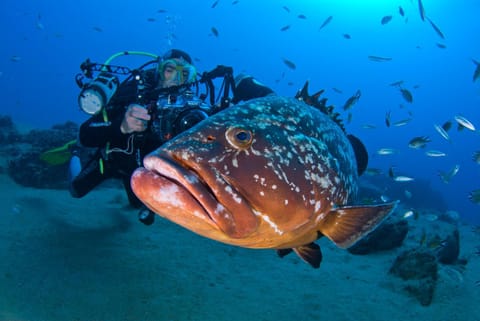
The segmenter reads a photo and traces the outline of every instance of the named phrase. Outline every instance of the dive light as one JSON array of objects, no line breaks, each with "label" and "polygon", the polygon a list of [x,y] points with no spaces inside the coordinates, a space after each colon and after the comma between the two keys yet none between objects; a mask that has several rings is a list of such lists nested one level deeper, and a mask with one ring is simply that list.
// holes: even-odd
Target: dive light
[{"label": "dive light", "polygon": [[88,114],[92,115],[96,114],[102,110],[109,102],[112,97],[115,93],[119,85],[119,81],[117,77],[108,73],[103,72],[98,75],[95,79],[84,87],[80,93],[78,98],[78,102],[81,109]]}]

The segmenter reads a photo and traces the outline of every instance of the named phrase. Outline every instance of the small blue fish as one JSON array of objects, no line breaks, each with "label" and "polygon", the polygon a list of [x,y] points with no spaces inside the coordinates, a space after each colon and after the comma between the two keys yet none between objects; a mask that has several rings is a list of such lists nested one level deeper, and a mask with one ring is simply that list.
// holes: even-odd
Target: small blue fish
[{"label": "small blue fish", "polygon": [[212,27],[211,30],[212,34],[216,37],[220,36],[219,35],[219,34],[218,30],[214,27]]},{"label": "small blue fish", "polygon": [[326,19],[321,25],[318,30],[320,30],[324,28],[326,26],[332,21],[333,17],[334,16],[330,16],[326,18]]},{"label": "small blue fish", "polygon": [[381,24],[384,25],[388,23],[392,20],[392,16],[390,15],[386,16],[384,16],[381,20]]},{"label": "small blue fish", "polygon": [[287,58],[282,58],[282,60],[287,67],[293,70],[297,69],[296,68],[296,67],[295,63],[290,60],[286,59]]},{"label": "small blue fish", "polygon": [[473,82],[474,82],[480,78],[480,62],[479,62],[474,59],[472,59],[472,61],[476,66],[476,68],[474,72],[473,78]]}]

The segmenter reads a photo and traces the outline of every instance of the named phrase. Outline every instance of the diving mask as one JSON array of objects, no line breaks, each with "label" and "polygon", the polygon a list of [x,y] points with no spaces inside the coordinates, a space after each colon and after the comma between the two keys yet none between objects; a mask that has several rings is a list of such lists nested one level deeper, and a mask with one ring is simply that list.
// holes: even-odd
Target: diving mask
[{"label": "diving mask", "polygon": [[159,69],[161,82],[161,87],[168,87],[181,85],[194,82],[196,79],[196,68],[192,65],[186,62],[182,61],[178,59],[169,59],[164,61],[159,65]]}]

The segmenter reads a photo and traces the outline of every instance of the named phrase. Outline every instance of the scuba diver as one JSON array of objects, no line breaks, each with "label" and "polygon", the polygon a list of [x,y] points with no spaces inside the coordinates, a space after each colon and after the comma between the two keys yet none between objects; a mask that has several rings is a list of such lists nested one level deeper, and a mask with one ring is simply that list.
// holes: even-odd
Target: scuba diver
[{"label": "scuba diver", "polygon": [[[232,68],[220,65],[210,72],[206,72],[199,76],[189,54],[179,49],[173,49],[160,56],[139,52],[122,52],[112,56],[103,64],[92,63],[88,59],[81,65],[82,73],[77,75],[76,80],[81,89],[78,100],[81,109],[92,116],[80,126],[77,144],[73,149],[70,164],[70,192],[73,197],[80,198],[84,196],[106,179],[115,178],[122,180],[130,205],[139,209],[139,220],[148,226],[153,223],[155,214],[145,207],[134,194],[130,185],[130,178],[134,170],[142,165],[143,158],[165,142],[203,120],[233,103],[273,94],[272,90],[258,82],[251,76],[240,75],[234,80]],[[135,70],[109,64],[113,59],[119,56],[135,54],[154,58]],[[222,78],[223,96],[215,98],[215,91],[213,79]],[[125,75],[125,79],[121,83],[116,75]],[[202,83],[206,92],[199,93]],[[229,91],[233,91],[233,99],[229,98]],[[82,82],[86,78],[91,79],[86,83]],[[209,102],[204,101],[209,97]]]}]

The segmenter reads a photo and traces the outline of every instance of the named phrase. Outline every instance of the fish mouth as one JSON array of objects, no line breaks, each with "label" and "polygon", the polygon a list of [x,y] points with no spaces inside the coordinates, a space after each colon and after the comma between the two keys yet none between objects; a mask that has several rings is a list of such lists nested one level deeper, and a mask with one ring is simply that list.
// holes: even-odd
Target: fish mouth
[{"label": "fish mouth", "polygon": [[146,157],[144,161],[144,167],[155,177],[168,180],[170,183],[175,185],[184,191],[189,193],[198,203],[210,220],[214,220],[211,214],[218,206],[218,201],[211,190],[200,177],[200,175],[190,167],[176,159],[172,158],[166,152],[161,154],[156,154],[153,156]]},{"label": "fish mouth", "polygon": [[[160,150],[145,157],[144,162],[144,168],[136,171],[132,177],[132,187],[135,193],[141,200],[155,211],[164,213],[166,217],[174,221],[179,219],[172,214],[166,213],[170,209],[175,208],[171,211],[187,213],[203,220],[218,228],[231,237],[243,237],[255,230],[257,223],[249,203],[241,194],[222,174],[217,172],[213,167],[204,166],[200,169],[195,169],[185,161],[165,151]],[[173,191],[173,195],[166,195]]]}]

